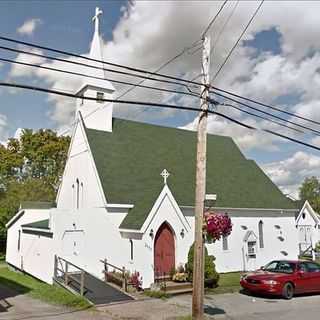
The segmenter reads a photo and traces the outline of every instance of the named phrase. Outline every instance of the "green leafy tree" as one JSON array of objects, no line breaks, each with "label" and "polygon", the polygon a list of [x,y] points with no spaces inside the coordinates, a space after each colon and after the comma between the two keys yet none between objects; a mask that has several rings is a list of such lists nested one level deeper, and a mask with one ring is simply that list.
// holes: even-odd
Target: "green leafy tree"
[{"label": "green leafy tree", "polygon": [[55,131],[41,129],[37,131],[26,129],[22,133],[20,139],[9,139],[6,146],[0,144],[0,238],[5,236],[5,225],[17,211],[22,201],[53,201],[61,180],[67,157],[67,152],[70,142],[70,137],[64,136],[58,136]]},{"label": "green leafy tree", "polygon": [[318,178],[314,176],[306,178],[305,178],[299,190],[299,195],[301,200],[305,201],[307,199],[315,211],[319,213],[320,211],[320,182]]}]

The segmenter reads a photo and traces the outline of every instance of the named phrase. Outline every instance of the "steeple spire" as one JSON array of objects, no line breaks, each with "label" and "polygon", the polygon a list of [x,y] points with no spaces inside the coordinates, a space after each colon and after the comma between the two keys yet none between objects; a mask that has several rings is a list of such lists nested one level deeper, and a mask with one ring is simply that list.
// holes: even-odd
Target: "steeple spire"
[{"label": "steeple spire", "polygon": [[[99,32],[100,18],[103,12],[96,6],[94,18],[93,16],[92,20],[94,23],[94,31],[93,38],[91,43],[89,57],[97,61],[90,62],[90,64],[98,68],[92,69],[87,68],[86,73],[91,76],[97,77],[102,79],[96,79],[85,77],[83,78],[82,83],[76,94],[79,96],[77,104],[77,117],[79,111],[82,114],[86,127],[111,132],[112,130],[112,115],[113,105],[109,103],[107,105],[102,101],[105,97],[111,99],[115,90],[112,84],[106,80],[105,71],[103,70],[104,64],[103,65],[102,43]],[[91,97],[95,97],[98,101],[86,101],[81,98],[86,96]]]}]

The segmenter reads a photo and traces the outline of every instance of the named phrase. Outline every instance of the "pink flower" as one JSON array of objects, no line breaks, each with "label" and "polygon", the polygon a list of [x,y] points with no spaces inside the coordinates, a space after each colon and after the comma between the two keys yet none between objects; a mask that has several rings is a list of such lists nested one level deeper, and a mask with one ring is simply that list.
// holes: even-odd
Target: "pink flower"
[{"label": "pink flower", "polygon": [[208,241],[212,241],[214,242],[219,239],[223,236],[227,236],[231,233],[232,229],[232,225],[230,217],[226,214],[217,214],[213,212],[205,212],[204,215],[204,230]]}]

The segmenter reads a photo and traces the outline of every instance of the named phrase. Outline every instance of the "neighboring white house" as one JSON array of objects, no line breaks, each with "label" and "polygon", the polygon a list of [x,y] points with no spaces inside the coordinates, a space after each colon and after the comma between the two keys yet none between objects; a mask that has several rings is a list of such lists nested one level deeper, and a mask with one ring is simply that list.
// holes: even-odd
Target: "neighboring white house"
[{"label": "neighboring white house", "polygon": [[[109,81],[83,79],[83,84],[78,91],[76,120],[66,165],[55,205],[44,203],[23,203],[20,210],[8,224],[7,252],[6,259],[8,263],[48,283],[52,283],[55,255],[62,257],[98,277],[103,278],[103,265],[100,260],[106,259],[114,265],[133,271],[139,271],[143,277],[143,287],[149,287],[157,277],[186,262],[189,249],[194,239],[194,204],[196,133],[189,131],[112,118],[112,103],[104,104],[97,101],[87,101],[81,97],[112,98],[115,90]],[[294,259],[298,257],[302,226],[312,225],[315,239],[319,239],[319,219],[308,203],[300,210],[293,201],[284,196],[280,191],[254,162],[245,158],[231,138],[222,136],[208,135],[207,193],[217,195],[214,211],[228,213],[233,223],[233,230],[230,236],[207,246],[209,253],[216,257],[217,271],[224,272],[255,269],[273,259]],[[95,30],[90,52],[92,58],[102,60],[99,31],[98,13],[95,17]],[[98,76],[104,78],[104,70],[96,69]]]}]

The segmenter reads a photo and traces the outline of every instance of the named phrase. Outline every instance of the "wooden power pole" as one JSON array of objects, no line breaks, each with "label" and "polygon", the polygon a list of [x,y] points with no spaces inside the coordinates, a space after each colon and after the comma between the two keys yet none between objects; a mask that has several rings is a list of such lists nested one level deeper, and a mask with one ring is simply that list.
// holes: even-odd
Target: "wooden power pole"
[{"label": "wooden power pole", "polygon": [[195,234],[194,255],[193,278],[192,320],[203,320],[204,282],[204,251],[203,228],[203,219],[206,188],[206,160],[207,138],[207,117],[208,103],[207,99],[209,94],[209,75],[210,53],[210,40],[208,37],[203,37],[202,71],[203,75],[202,80],[200,103],[201,110],[199,115],[197,137],[196,183],[195,198]]}]

